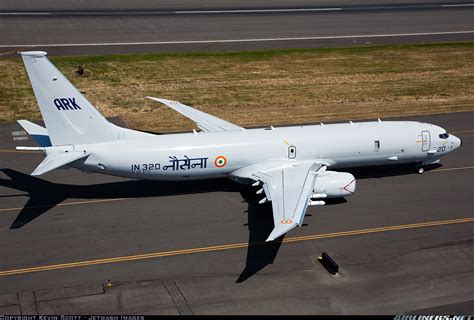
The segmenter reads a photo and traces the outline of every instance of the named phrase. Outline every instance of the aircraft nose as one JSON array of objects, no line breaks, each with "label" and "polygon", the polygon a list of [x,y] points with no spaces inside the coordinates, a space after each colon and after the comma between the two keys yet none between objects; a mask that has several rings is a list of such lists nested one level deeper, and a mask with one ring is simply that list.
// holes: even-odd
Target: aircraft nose
[{"label": "aircraft nose", "polygon": [[456,149],[460,147],[462,144],[462,143],[461,139],[455,136],[453,136],[453,140],[454,148],[456,148]]}]

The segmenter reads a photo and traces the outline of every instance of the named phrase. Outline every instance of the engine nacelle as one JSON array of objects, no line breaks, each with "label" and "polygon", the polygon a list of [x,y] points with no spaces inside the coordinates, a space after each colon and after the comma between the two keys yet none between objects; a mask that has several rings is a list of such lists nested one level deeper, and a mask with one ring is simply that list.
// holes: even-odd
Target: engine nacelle
[{"label": "engine nacelle", "polygon": [[317,176],[313,189],[313,194],[326,194],[328,198],[338,198],[347,196],[352,195],[355,191],[356,185],[356,181],[353,175],[347,172],[325,171]]}]

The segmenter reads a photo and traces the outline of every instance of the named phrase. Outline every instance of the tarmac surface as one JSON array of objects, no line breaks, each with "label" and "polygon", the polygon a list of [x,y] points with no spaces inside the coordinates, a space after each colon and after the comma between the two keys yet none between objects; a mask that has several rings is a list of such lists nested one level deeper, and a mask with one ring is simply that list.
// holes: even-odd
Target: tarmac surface
[{"label": "tarmac surface", "polygon": [[12,56],[16,50],[44,50],[54,55],[141,53],[148,52],[236,50],[320,47],[358,45],[467,41],[474,41],[474,3],[470,0],[451,1],[447,0],[419,0],[415,2],[406,0],[366,0],[356,2],[345,0],[299,0],[295,1],[281,0],[274,1],[264,0],[230,0],[225,2],[216,0],[155,1],[147,0],[134,1],[118,0],[109,1],[105,4],[96,1],[54,0],[40,0],[32,2],[24,1],[1,1],[0,6],[0,56]]},{"label": "tarmac surface", "polygon": [[[462,147],[442,160],[442,165],[419,175],[405,168],[355,170],[358,183],[357,193],[343,201],[309,209],[303,227],[294,230],[274,243],[262,244],[272,227],[271,205],[258,205],[254,190],[242,187],[227,180],[176,183],[135,181],[96,174],[85,174],[73,169],[55,171],[40,177],[28,176],[42,160],[42,154],[15,152],[14,145],[34,145],[16,124],[1,124],[0,130],[0,314],[135,314],[399,314],[403,313],[442,314],[474,314],[474,112],[403,118],[430,122],[442,126],[462,139]],[[339,275],[330,275],[316,259],[323,251],[328,252],[340,266]]]}]

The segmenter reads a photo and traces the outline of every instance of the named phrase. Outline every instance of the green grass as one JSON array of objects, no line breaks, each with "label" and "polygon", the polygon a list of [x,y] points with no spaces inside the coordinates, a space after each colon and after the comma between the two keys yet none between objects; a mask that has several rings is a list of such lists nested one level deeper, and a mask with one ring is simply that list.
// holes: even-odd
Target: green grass
[{"label": "green grass", "polygon": [[[460,43],[309,49],[268,50],[258,51],[177,53],[93,56],[51,57],[51,61],[107,116],[122,116],[131,126],[147,130],[176,131],[192,129],[194,124],[175,113],[143,97],[149,95],[173,99],[198,107],[207,112],[244,126],[313,122],[320,121],[463,111],[474,111],[474,43]],[[8,59],[2,58],[0,65],[0,121],[10,121],[21,118],[36,119],[40,117],[32,91],[20,59]],[[80,64],[86,71],[86,77],[77,76],[75,72]]]}]

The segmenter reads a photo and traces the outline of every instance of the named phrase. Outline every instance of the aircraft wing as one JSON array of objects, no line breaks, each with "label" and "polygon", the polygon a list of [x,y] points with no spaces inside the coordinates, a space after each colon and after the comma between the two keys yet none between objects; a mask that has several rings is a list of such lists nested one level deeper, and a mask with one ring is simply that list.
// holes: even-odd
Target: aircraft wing
[{"label": "aircraft wing", "polygon": [[326,167],[322,163],[311,161],[297,161],[299,162],[288,161],[286,164],[259,170],[253,173],[253,179],[261,181],[267,200],[271,200],[274,220],[274,228],[266,241],[272,241],[284,234],[296,226],[301,226],[312,194],[315,180],[318,173],[325,171]]},{"label": "aircraft wing", "polygon": [[207,132],[230,131],[244,130],[244,128],[198,110],[189,106],[183,104],[179,102],[165,99],[150,97],[146,97],[152,100],[162,103],[194,121],[200,129]]}]

